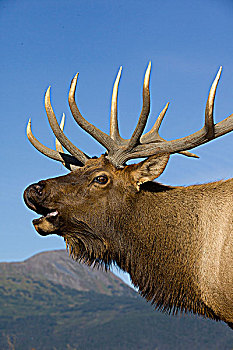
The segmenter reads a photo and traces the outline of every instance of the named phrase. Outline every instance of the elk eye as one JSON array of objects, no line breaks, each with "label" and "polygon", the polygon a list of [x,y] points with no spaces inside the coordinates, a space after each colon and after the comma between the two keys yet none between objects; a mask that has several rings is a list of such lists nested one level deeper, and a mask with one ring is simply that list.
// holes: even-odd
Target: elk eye
[{"label": "elk eye", "polygon": [[94,182],[96,182],[100,184],[106,184],[108,181],[108,177],[105,175],[101,175],[96,177],[95,176]]}]

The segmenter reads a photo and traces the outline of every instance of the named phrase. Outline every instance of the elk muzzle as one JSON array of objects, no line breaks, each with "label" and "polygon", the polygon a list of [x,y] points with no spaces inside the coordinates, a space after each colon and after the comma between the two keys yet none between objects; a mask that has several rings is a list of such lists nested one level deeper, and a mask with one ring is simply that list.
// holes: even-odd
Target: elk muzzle
[{"label": "elk muzzle", "polygon": [[46,181],[41,181],[31,185],[26,188],[24,192],[24,200],[26,204],[29,208],[37,213],[42,215],[41,217],[32,221],[35,228],[39,234],[44,236],[50,234],[54,233],[58,234],[59,226],[59,211],[55,208],[50,208],[46,203],[48,198],[50,194],[46,186]]}]

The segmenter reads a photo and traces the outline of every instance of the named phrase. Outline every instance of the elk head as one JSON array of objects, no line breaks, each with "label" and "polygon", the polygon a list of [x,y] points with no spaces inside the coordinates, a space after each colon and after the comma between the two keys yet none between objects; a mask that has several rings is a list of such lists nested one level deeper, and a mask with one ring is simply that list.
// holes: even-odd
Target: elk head
[{"label": "elk head", "polygon": [[[35,148],[45,155],[64,164],[71,172],[67,175],[43,181],[29,186],[24,193],[25,202],[29,208],[42,215],[39,219],[35,219],[33,223],[36,229],[41,235],[56,234],[63,236],[72,253],[76,258],[90,263],[101,262],[108,266],[112,261],[119,261],[119,252],[125,249],[123,240],[124,232],[129,228],[130,218],[134,210],[135,201],[139,200],[144,183],[155,179],[163,172],[171,154],[178,153],[191,157],[197,157],[196,155],[187,151],[193,148],[225,134],[233,130],[233,115],[214,125],[213,116],[214,101],[216,90],[221,73],[221,66],[218,72],[209,92],[205,113],[205,122],[203,128],[188,136],[170,141],[166,141],[159,134],[159,129],[168,107],[168,103],[160,114],[151,130],[143,135],[150,109],[150,97],[149,86],[151,63],[149,63],[145,75],[143,87],[143,105],[137,125],[130,139],[123,139],[119,133],[117,117],[117,103],[118,87],[122,69],[119,70],[113,89],[111,106],[110,129],[110,135],[106,134],[85,120],[81,114],[75,102],[75,93],[78,74],[72,79],[69,95],[69,103],[72,114],[79,126],[87,132],[106,148],[106,153],[98,158],[90,158],[70,142],[63,132],[64,116],[59,126],[50,101],[50,86],[45,95],[45,107],[50,125],[56,137],[56,151],[48,148],[41,144],[32,134],[30,119],[27,128],[27,135],[29,140]],[[126,165],[127,160],[137,158],[146,158],[138,164]],[[160,185],[154,184],[156,192],[160,190]],[[71,154],[64,153],[62,146],[67,150]]]}]

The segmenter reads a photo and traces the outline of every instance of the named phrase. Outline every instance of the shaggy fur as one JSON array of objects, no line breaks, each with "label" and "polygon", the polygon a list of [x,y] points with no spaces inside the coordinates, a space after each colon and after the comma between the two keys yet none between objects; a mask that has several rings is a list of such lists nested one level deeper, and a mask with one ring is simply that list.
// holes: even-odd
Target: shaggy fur
[{"label": "shaggy fur", "polygon": [[[209,184],[186,187],[171,187],[148,181],[138,186],[140,178],[140,165],[131,165],[118,170],[103,157],[91,160],[84,167],[65,176],[40,182],[25,189],[25,201],[30,208],[43,215],[55,208],[59,213],[58,217],[43,217],[35,226],[39,233],[44,234],[56,233],[63,236],[71,255],[76,259],[91,265],[103,265],[107,269],[112,262],[130,274],[132,282],[139,290],[140,294],[153,304],[158,309],[172,313],[188,311],[217,320],[223,320],[231,326],[233,321],[233,213],[232,209],[233,197],[233,179]],[[101,184],[96,181],[99,175],[106,176],[108,180],[107,184]],[[38,187],[41,191],[42,195],[38,195]],[[42,231],[48,226],[48,232]],[[43,222],[50,222],[45,226]],[[145,176],[145,168],[142,175]]]}]

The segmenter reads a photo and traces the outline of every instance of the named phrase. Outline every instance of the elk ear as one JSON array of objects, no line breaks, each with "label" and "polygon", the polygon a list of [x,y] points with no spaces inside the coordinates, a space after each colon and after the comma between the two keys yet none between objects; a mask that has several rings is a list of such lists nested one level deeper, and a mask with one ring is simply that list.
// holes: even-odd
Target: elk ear
[{"label": "elk ear", "polygon": [[167,154],[156,155],[158,156],[152,156],[141,162],[136,165],[131,174],[133,178],[134,183],[138,191],[140,190],[140,185],[145,182],[154,180],[156,178],[160,176],[164,170],[168,162],[170,154],[165,153]]}]

